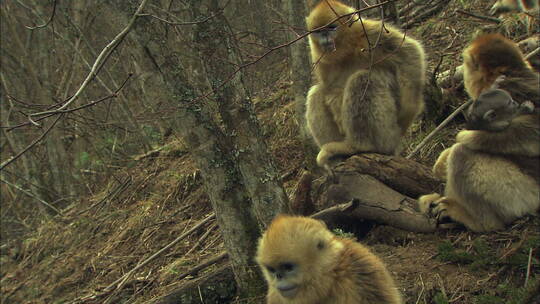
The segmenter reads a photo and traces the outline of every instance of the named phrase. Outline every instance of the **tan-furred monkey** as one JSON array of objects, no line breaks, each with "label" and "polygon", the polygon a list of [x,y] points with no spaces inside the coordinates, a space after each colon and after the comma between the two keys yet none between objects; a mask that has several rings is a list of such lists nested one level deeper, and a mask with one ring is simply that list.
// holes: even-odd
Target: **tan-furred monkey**
[{"label": "tan-furred monkey", "polygon": [[403,302],[392,278],[379,258],[362,245],[352,240],[338,237],[328,230],[325,224],[321,221],[306,217],[279,215],[270,225],[259,241],[256,259],[268,284],[267,303],[274,304],[402,304]]},{"label": "tan-furred monkey", "polygon": [[314,31],[309,38],[312,60],[315,65],[315,74],[318,82],[308,91],[306,117],[308,128],[320,150],[317,159],[318,166],[327,167],[329,159],[337,155],[350,155],[361,152],[374,152],[391,155],[399,153],[401,139],[415,118],[423,110],[423,90],[425,79],[425,61],[423,48],[420,43],[393,27],[380,21],[359,18],[354,9],[339,2],[330,0],[320,2],[312,11],[306,19],[309,30]]},{"label": "tan-furred monkey", "polygon": [[[447,181],[444,196],[435,193],[419,197],[420,210],[438,217],[448,217],[463,224],[473,231],[481,232],[501,229],[518,218],[528,214],[537,214],[540,207],[539,171],[540,167],[540,115],[538,110],[540,89],[538,85],[539,77],[525,61],[521,52],[513,42],[497,34],[486,34],[476,38],[464,51],[464,75],[465,87],[470,97],[476,100],[486,98],[485,94],[492,90],[494,82],[525,110],[517,115],[512,115],[508,123],[500,124],[494,129],[461,131],[456,138],[457,143],[441,153],[433,168],[435,174]],[[471,111],[475,112],[474,103]]]}]

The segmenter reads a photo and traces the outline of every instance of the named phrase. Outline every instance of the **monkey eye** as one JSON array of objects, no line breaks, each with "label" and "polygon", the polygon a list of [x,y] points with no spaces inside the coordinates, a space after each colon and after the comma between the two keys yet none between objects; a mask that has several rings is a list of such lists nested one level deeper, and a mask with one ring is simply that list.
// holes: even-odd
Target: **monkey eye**
[{"label": "monkey eye", "polygon": [[274,273],[275,273],[276,269],[270,266],[268,266],[266,267],[269,272]]},{"label": "monkey eye", "polygon": [[321,33],[331,31],[335,31],[337,29],[337,25],[332,24],[330,25],[329,25],[321,29],[315,30],[314,33]]},{"label": "monkey eye", "polygon": [[324,241],[321,240],[321,242],[320,240],[317,244],[317,248],[319,249],[323,249],[325,248],[325,244]]},{"label": "monkey eye", "polygon": [[335,30],[337,29],[337,25],[333,24],[329,25],[325,28],[328,30]]},{"label": "monkey eye", "polygon": [[295,265],[292,263],[288,262],[281,264],[281,268],[286,271],[290,271],[294,269]]}]

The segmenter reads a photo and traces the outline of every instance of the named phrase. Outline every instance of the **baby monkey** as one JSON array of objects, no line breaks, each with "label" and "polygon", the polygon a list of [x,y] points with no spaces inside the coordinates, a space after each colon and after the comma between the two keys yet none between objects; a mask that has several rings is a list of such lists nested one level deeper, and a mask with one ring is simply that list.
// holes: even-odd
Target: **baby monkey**
[{"label": "baby monkey", "polygon": [[499,132],[504,130],[509,127],[513,119],[518,116],[526,114],[532,114],[536,108],[531,101],[526,101],[520,104],[512,99],[511,95],[505,90],[498,88],[498,84],[504,80],[504,76],[500,76],[490,88],[482,93],[469,107],[466,113],[467,124],[466,127],[469,130],[480,130],[492,132]]}]

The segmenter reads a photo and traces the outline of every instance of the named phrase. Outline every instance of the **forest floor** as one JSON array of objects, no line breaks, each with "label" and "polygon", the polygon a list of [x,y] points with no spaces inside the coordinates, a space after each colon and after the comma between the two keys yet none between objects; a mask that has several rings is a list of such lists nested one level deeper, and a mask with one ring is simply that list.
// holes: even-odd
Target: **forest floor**
[{"label": "forest floor", "polygon": [[[134,273],[120,288],[95,299],[82,300],[85,296],[98,294],[143,261],[173,241],[213,212],[202,184],[200,175],[181,140],[172,136],[172,140],[158,152],[138,157],[135,166],[120,170],[110,178],[101,192],[82,199],[62,216],[46,220],[32,233],[19,240],[10,241],[0,249],[1,303],[145,303],[165,295],[193,278],[212,271],[227,263],[225,259],[196,273],[185,276],[194,266],[223,252],[224,248],[215,220],[190,234]],[[540,278],[540,219],[531,217],[520,220],[504,231],[481,234],[473,233],[463,229],[443,230],[433,234],[412,233],[385,226],[375,226],[361,241],[382,258],[394,276],[408,303],[452,303],[456,304],[523,303],[525,281],[538,282]],[[307,159],[297,138],[299,126],[293,117],[295,109],[289,89],[290,85],[285,64],[277,64],[274,71],[283,75],[282,80],[260,93],[253,101],[276,163],[283,174],[283,181],[288,193],[292,192]],[[458,13],[456,8],[487,16],[489,1],[452,1],[442,13],[424,22],[409,32],[424,42],[429,62],[429,78],[444,54],[439,70],[444,71],[459,65],[461,52],[478,28],[496,29],[493,23]],[[463,127],[463,118],[457,118],[416,155],[416,160],[430,167],[442,149],[451,145],[458,130]],[[445,104],[437,121],[420,120],[407,138],[404,154],[409,152],[446,116],[466,99],[460,88],[453,88],[459,104]],[[506,34],[517,41],[524,37],[522,32],[510,28]]]}]

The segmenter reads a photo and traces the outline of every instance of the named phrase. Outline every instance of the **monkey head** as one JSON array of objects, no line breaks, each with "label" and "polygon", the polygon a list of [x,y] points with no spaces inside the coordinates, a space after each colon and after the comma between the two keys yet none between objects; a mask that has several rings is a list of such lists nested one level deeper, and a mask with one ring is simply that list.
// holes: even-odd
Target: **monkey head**
[{"label": "monkey head", "polygon": [[483,34],[474,39],[470,45],[463,51],[464,67],[464,83],[467,93],[474,99],[478,98],[480,94],[492,85],[496,79],[502,75],[509,75],[511,78],[525,70],[529,69],[528,63],[523,59],[523,54],[515,43],[499,34]]},{"label": "monkey head", "polygon": [[491,88],[482,93],[471,105],[466,112],[467,125],[467,129],[472,130],[481,130],[493,132],[499,132],[508,128],[515,117],[524,114],[531,114],[534,110],[534,105],[532,102],[528,101],[518,104],[505,89]]},{"label": "monkey head", "polygon": [[309,297],[309,293],[318,278],[325,275],[324,270],[332,269],[332,263],[343,246],[326,227],[322,221],[309,218],[279,215],[270,225],[259,241],[256,259],[269,286],[269,291],[275,290],[284,298],[291,300],[298,298]]},{"label": "monkey head", "polygon": [[344,57],[353,50],[347,45],[351,42],[343,37],[350,37],[351,26],[354,21],[355,17],[353,13],[354,9],[339,2],[331,1],[321,1],[312,11],[306,19],[307,27],[312,32],[309,37],[312,54],[316,54],[315,58],[321,57],[321,61],[325,62],[327,57],[331,58],[327,60],[333,62],[340,58]]}]

